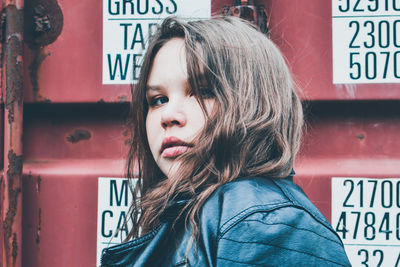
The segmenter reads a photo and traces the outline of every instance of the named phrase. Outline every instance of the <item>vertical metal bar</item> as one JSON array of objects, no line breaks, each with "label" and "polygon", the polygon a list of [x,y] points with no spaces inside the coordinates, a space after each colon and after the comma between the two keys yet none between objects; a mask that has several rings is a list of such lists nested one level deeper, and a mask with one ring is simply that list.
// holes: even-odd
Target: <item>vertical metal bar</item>
[{"label": "vertical metal bar", "polygon": [[5,74],[4,65],[4,53],[5,49],[4,40],[5,10],[3,1],[0,4],[1,17],[0,18],[0,92],[1,96],[0,107],[0,117],[1,125],[0,132],[0,164],[0,249],[1,253],[0,257],[0,267],[6,266],[2,263],[4,262],[3,258],[4,244],[3,220],[4,186],[4,165],[3,167],[4,161],[3,155],[4,147],[4,98],[5,94],[4,81]]},{"label": "vertical metal bar", "polygon": [[4,41],[6,45],[5,57],[6,61],[6,91],[5,108],[4,131],[4,191],[3,214],[3,229],[4,239],[2,257],[4,266],[16,266],[20,267],[22,263],[21,251],[22,245],[22,139],[23,101],[23,81],[22,77],[23,41],[23,0],[8,0],[6,4],[6,32]]}]

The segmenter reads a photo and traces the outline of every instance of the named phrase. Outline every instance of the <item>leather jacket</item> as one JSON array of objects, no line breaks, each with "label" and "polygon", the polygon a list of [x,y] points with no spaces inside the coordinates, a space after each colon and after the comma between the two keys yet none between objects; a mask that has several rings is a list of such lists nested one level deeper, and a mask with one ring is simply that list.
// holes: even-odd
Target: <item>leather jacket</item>
[{"label": "leather jacket", "polygon": [[200,235],[190,247],[189,242],[192,232],[190,227],[186,228],[182,222],[178,222],[172,230],[171,225],[171,217],[166,216],[163,222],[155,229],[138,239],[105,249],[102,256],[102,266],[234,266],[351,266],[349,262],[340,239],[320,212],[310,201],[299,186],[293,183],[292,177],[281,179],[273,179],[257,177],[236,180],[221,186],[213,193],[203,206],[200,215]]}]

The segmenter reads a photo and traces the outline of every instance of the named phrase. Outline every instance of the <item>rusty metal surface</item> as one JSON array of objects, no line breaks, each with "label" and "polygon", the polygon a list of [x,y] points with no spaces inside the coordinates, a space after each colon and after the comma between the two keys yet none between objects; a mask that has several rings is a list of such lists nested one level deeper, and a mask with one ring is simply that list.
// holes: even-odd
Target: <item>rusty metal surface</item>
[{"label": "rusty metal surface", "polygon": [[22,196],[21,192],[22,184],[22,126],[23,104],[22,64],[23,58],[23,1],[17,1],[15,2],[9,2],[6,7],[5,44],[6,75],[5,80],[5,115],[4,140],[4,185],[3,220],[2,224],[3,232],[3,240],[2,259],[6,266],[21,266],[22,222]]},{"label": "rusty metal surface", "polygon": [[128,108],[126,104],[122,107],[116,104],[66,105],[44,104],[29,104],[25,107],[24,124],[24,158],[24,167],[23,188],[24,194],[23,207],[23,266],[37,267],[64,266],[94,266],[96,261],[97,195],[97,183],[98,177],[123,177],[125,163],[124,158],[128,147],[125,143],[128,138],[124,124]]},{"label": "rusty metal surface", "polygon": [[32,57],[28,68],[29,70],[29,76],[32,88],[33,100],[36,102],[40,101],[44,102],[50,101],[40,94],[40,90],[39,77],[41,64],[51,53],[46,53],[44,47],[56,41],[62,30],[63,26],[63,15],[61,9],[56,0],[34,0],[32,1],[28,1],[25,6],[24,19],[24,39],[30,50]]},{"label": "rusty metal surface", "polygon": [[[30,102],[73,103],[122,102],[128,101],[130,94],[129,85],[102,85],[102,4],[95,0],[82,1],[76,0],[57,0],[34,0],[26,9],[26,19],[34,21],[37,16],[40,26],[38,27],[28,23],[25,29],[31,32],[26,34],[30,44],[25,46],[24,86],[25,90],[25,101]],[[33,34],[35,27],[41,29],[41,34]],[[45,10],[37,10],[39,5],[44,2]],[[35,9],[41,15],[34,15]],[[55,26],[58,30],[51,33]],[[44,38],[50,35],[55,37]],[[45,29],[49,29],[48,34]]]},{"label": "rusty metal surface", "polygon": [[22,156],[17,156],[12,149],[10,150],[8,156],[8,169],[6,174],[5,187],[5,196],[6,196],[4,208],[5,208],[4,212],[5,214],[3,222],[4,240],[4,247],[6,259],[5,260],[7,266],[20,266],[21,260],[22,228],[21,224],[22,222],[21,187],[22,185],[21,181],[22,167]]},{"label": "rusty metal surface", "polygon": [[[34,0],[29,7],[35,8],[35,3],[44,2],[58,3],[59,8],[45,10],[48,18],[55,17],[57,25],[61,25],[61,16],[62,18],[62,29],[56,40],[51,43],[41,43],[40,47],[25,46],[24,86],[25,90],[24,94],[26,102],[79,103],[113,102],[117,103],[130,101],[130,85],[102,85],[102,5],[96,0],[81,1],[77,0],[60,0],[56,1]],[[223,6],[232,4],[233,1],[225,0],[212,1],[212,14],[220,14]],[[26,33],[27,39],[33,39],[34,35]],[[33,25],[28,29],[32,32]],[[54,14],[61,12],[62,16]],[[30,21],[34,20],[30,14]],[[32,15],[35,11],[29,11]]]},{"label": "rusty metal surface", "polygon": [[4,3],[0,2],[0,12],[1,10],[0,17],[0,149],[1,153],[0,154],[0,165],[1,163],[0,170],[0,248],[1,254],[0,263],[0,267],[3,267],[3,258],[4,244],[3,239],[4,241],[3,221],[3,217],[4,189],[4,160],[3,156],[4,148],[3,144],[4,140],[4,121],[3,123],[4,117],[4,102],[3,98],[4,92],[4,88],[3,83],[5,78],[4,59],[3,60],[5,47],[4,45],[5,29],[5,22],[6,16],[5,14]]},{"label": "rusty metal surface", "polygon": [[15,110],[22,107],[23,97],[22,67],[23,51],[23,21],[22,10],[18,10],[15,6],[7,6],[6,33],[6,96],[6,109],[8,112],[8,123],[14,122],[14,113],[19,111]]},{"label": "rusty metal surface", "polygon": [[56,0],[31,0],[26,3],[24,9],[25,9],[24,16],[24,38],[29,47],[34,48],[43,47],[52,43],[57,39],[61,32],[63,27],[63,16],[62,11]]},{"label": "rusty metal surface", "polygon": [[[103,175],[104,168],[98,169],[98,165],[89,165],[92,169],[92,174],[79,174],[75,172],[68,172],[75,167],[81,169],[85,167],[60,161],[56,168],[58,173],[42,174],[47,165],[43,164],[40,168],[32,169],[32,174],[24,176],[23,188],[24,192],[24,206],[29,206],[29,209],[24,209],[23,233],[24,237],[23,248],[24,253],[23,266],[36,267],[45,267],[95,266],[96,257],[97,197],[97,178]],[[37,191],[37,183],[40,178],[41,190]],[[110,167],[112,161],[106,161],[106,166]],[[108,173],[114,172],[109,168]]]},{"label": "rusty metal surface", "polygon": [[126,127],[124,124],[128,115],[129,104],[120,105],[118,104],[86,104],[65,105],[45,104],[25,104],[24,119],[24,161],[27,163],[36,162],[66,160],[77,160],[122,159],[127,151],[128,147],[125,143],[129,138],[126,133]]}]

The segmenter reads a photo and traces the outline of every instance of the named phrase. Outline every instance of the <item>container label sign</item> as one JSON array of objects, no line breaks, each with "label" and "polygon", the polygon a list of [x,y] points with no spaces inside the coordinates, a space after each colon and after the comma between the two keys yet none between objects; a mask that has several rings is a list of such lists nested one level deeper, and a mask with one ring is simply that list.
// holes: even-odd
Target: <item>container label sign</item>
[{"label": "container label sign", "polygon": [[365,178],[332,178],[332,216],[331,218],[332,226],[342,239],[349,259],[353,266],[400,266],[400,178],[381,179]]},{"label": "container label sign", "polygon": [[332,0],[332,32],[333,44],[333,84],[366,83],[400,83],[400,0]]},{"label": "container label sign", "polygon": [[104,178],[100,177],[98,180],[98,203],[97,226],[97,266],[100,266],[101,253],[103,249],[120,243],[125,239],[131,227],[131,224],[125,224],[125,221],[128,215],[128,211],[132,200],[132,196],[130,191],[128,179],[120,178]]},{"label": "container label sign", "polygon": [[211,14],[211,0],[107,0],[103,0],[103,84],[128,84],[137,83],[143,55],[146,49],[149,37],[153,34],[159,23],[165,18],[169,16],[177,16],[183,19],[203,19],[210,18]]}]

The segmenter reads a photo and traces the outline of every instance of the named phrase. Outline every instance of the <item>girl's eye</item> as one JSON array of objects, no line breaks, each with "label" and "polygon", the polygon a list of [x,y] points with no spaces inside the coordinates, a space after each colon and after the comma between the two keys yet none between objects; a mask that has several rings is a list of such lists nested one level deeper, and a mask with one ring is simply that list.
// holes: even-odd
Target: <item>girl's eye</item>
[{"label": "girl's eye", "polygon": [[161,105],[168,102],[168,98],[165,96],[158,96],[151,98],[149,102],[149,106],[152,107],[160,106]]}]

